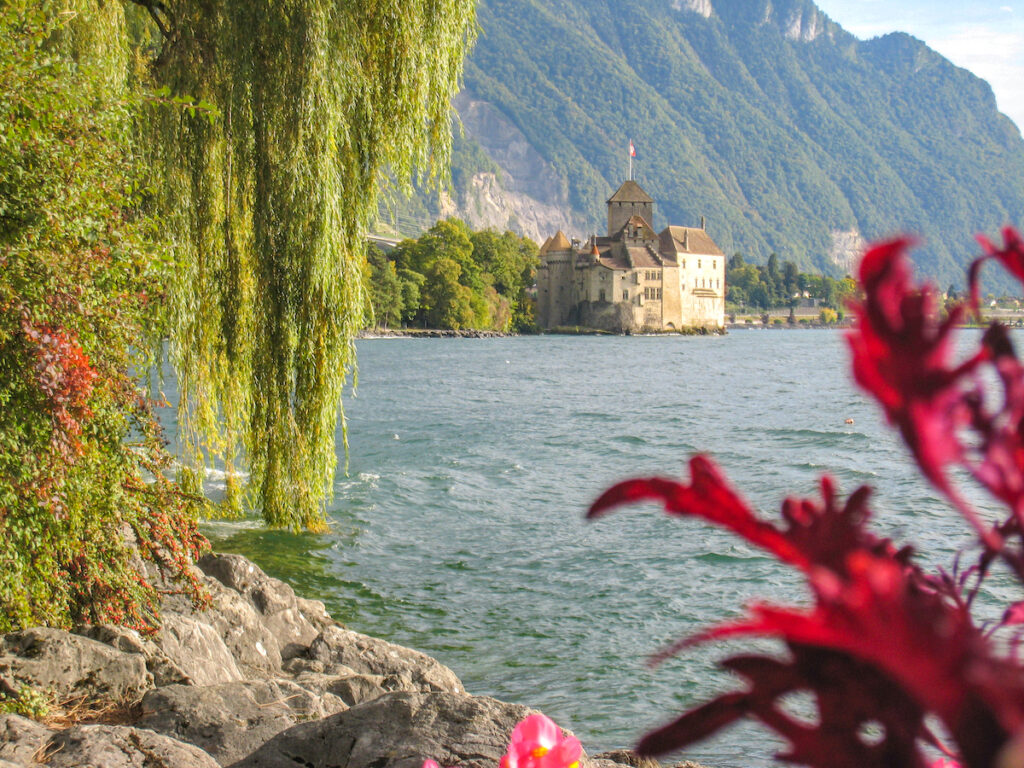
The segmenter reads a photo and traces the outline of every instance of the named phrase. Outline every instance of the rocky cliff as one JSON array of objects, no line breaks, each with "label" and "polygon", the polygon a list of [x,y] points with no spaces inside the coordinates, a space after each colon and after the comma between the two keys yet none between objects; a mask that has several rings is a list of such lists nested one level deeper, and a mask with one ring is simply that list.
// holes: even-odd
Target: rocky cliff
[{"label": "rocky cliff", "polygon": [[579,238],[603,230],[603,202],[627,174],[627,141],[632,137],[637,148],[636,176],[657,202],[655,229],[667,224],[694,225],[703,216],[726,253],[743,252],[749,262],[762,263],[773,252],[803,268],[839,275],[849,267],[849,243],[910,230],[926,239],[916,258],[923,271],[943,284],[963,284],[963,266],[974,251],[972,235],[1024,220],[1024,141],[1012,122],[998,112],[990,86],[907,35],[895,34],[864,42],[853,37],[807,0],[574,0],[480,0],[482,34],[467,64],[465,90],[456,102],[468,138],[488,159],[487,168],[474,166],[471,153],[457,159],[457,188],[444,209],[479,225],[508,226],[542,241],[559,228]]}]

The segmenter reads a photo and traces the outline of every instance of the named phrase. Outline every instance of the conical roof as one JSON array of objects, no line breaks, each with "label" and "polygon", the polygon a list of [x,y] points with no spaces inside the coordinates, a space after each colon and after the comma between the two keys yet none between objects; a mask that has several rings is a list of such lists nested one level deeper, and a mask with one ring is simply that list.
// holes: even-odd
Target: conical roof
[{"label": "conical roof", "polygon": [[544,242],[541,246],[539,250],[539,254],[543,254],[547,252],[549,248],[550,244],[554,238],[549,236]]},{"label": "conical roof", "polygon": [[565,234],[560,229],[551,239],[547,245],[547,251],[562,251],[571,250],[572,246],[571,243]]},{"label": "conical roof", "polygon": [[633,180],[626,180],[607,202],[610,203],[654,203],[653,199]]}]

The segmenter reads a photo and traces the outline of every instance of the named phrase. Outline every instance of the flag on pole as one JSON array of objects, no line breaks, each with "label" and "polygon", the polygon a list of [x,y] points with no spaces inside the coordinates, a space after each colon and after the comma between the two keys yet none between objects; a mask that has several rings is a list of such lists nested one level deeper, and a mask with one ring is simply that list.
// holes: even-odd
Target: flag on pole
[{"label": "flag on pole", "polygon": [[632,159],[632,157],[636,157],[636,151],[633,143],[631,139],[630,138],[629,145],[629,155]]}]

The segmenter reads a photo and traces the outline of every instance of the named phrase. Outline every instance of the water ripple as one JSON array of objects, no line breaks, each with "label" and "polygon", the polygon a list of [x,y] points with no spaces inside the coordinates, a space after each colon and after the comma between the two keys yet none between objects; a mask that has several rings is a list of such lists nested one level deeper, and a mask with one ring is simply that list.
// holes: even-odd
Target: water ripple
[{"label": "water ripple", "polygon": [[[966,536],[960,523],[925,486],[875,409],[850,383],[840,334],[808,331],[799,333],[736,333],[724,338],[510,338],[469,345],[446,339],[401,343],[390,339],[359,342],[360,397],[347,403],[351,470],[336,486],[332,533],[322,538],[268,539],[265,548],[252,532],[228,532],[242,548],[318,597],[352,628],[426,650],[454,668],[471,691],[536,706],[579,735],[591,752],[630,745],[640,732],[734,684],[714,664],[726,651],[720,646],[696,648],[653,672],[643,667],[646,656],[678,637],[740,613],[756,597],[791,603],[805,594],[799,579],[762,552],[715,528],[665,515],[654,505],[637,506],[588,525],[582,518],[588,504],[606,487],[625,476],[663,474],[687,477],[686,462],[694,450],[710,454],[746,498],[766,515],[776,515],[785,495],[817,497],[821,474],[833,474],[846,492],[863,483],[873,486],[874,527],[883,535],[919,542],[925,562],[942,562]],[[722,768],[756,768],[770,761],[749,755],[748,743],[767,744],[765,734],[742,727],[685,755]]]}]

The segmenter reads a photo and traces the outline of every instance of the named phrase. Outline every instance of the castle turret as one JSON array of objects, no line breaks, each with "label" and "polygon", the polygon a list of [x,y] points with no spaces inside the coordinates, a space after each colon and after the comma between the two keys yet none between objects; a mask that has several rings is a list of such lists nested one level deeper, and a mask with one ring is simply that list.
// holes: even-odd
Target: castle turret
[{"label": "castle turret", "polygon": [[607,202],[608,212],[608,237],[613,237],[634,216],[639,216],[649,224],[653,224],[653,200],[634,180],[626,180]]}]

